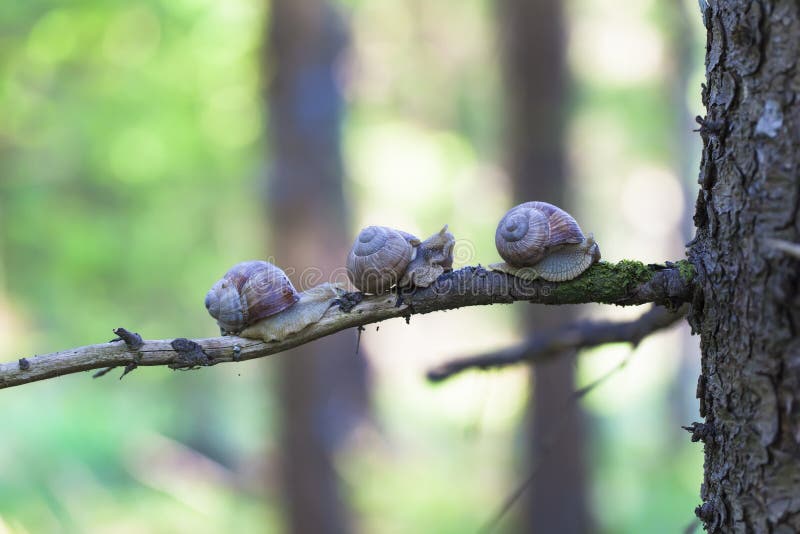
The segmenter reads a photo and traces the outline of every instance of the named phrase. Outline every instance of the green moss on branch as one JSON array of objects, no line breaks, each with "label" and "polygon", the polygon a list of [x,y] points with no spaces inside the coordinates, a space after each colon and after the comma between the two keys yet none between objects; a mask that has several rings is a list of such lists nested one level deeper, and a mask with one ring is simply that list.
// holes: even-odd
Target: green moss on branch
[{"label": "green moss on branch", "polygon": [[467,306],[520,301],[547,304],[567,304],[598,303],[622,305],[635,305],[653,302],[673,308],[690,300],[692,292],[691,274],[686,267],[673,263],[662,265],[646,265],[638,261],[623,260],[615,264],[604,262],[594,265],[576,279],[564,282],[550,282],[543,280],[528,281],[498,271],[488,271],[479,267],[466,267],[439,279],[435,285],[425,289],[417,290],[403,299],[415,313],[424,313]]},{"label": "green moss on branch", "polygon": [[632,293],[636,288],[652,279],[655,271],[639,261],[623,260],[615,264],[602,262],[593,266],[576,279],[558,284],[553,284],[554,298],[559,301],[572,302],[582,301],[590,294],[593,302],[614,304]]}]

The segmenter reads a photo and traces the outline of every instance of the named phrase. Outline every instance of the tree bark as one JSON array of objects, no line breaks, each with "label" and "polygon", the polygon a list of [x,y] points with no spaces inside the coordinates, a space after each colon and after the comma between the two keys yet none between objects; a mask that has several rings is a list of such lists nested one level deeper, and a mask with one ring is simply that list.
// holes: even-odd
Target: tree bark
[{"label": "tree bark", "polygon": [[[268,204],[273,237],[272,253],[280,265],[290,266],[295,270],[288,275],[302,290],[325,279],[346,259],[348,227],[343,189],[343,167],[340,146],[340,131],[344,105],[336,77],[337,63],[347,42],[347,31],[344,21],[329,3],[322,0],[273,0],[270,18],[268,61],[264,71],[272,76],[269,83],[271,170]],[[336,334],[323,341],[298,348],[279,360],[282,439],[282,477],[289,532],[337,533],[350,531],[350,519],[334,464],[334,453],[366,410],[366,366],[364,358],[354,353],[355,336],[352,330]]]},{"label": "tree bark", "polygon": [[[506,90],[506,144],[509,148],[509,164],[517,202],[541,199],[567,208],[566,182],[567,178],[564,144],[566,115],[566,80],[564,20],[562,0],[504,0],[499,3],[500,26]],[[584,433],[581,409],[579,403],[567,403],[564,410],[554,411],[552,401],[575,389],[575,372],[573,358],[562,357],[531,367],[532,394],[526,419],[526,464],[538,467],[530,490],[525,496],[524,519],[525,531],[575,533],[588,531],[590,526],[586,492],[586,471],[583,456]],[[575,309],[528,307],[524,311],[524,327],[529,333],[558,327],[574,319]],[[556,432],[559,436],[557,448],[546,445]]]},{"label": "tree bark", "polygon": [[704,503],[695,510],[710,532],[800,532],[800,416],[800,301],[798,297],[798,259],[772,246],[770,237],[794,243],[799,242],[798,193],[800,186],[800,71],[796,68],[800,53],[800,6],[796,0],[754,1],[712,1],[704,16],[707,25],[706,82],[702,96],[707,112],[700,129],[704,146],[699,180],[701,187],[695,213],[696,234],[688,254],[699,276],[692,325],[701,334],[702,372],[697,388],[704,425],[695,425],[695,437],[705,440],[704,482],[700,492]]}]

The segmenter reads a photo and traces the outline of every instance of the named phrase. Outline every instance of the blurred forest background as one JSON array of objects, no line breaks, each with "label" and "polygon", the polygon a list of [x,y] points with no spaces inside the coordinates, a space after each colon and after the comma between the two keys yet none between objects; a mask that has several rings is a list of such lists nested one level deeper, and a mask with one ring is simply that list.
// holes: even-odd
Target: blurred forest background
[{"label": "blurred forest background", "polygon": [[[219,333],[202,305],[205,292],[232,264],[247,259],[271,257],[282,267],[336,269],[360,226],[384,223],[426,237],[447,222],[459,240],[455,266],[497,261],[493,238],[496,223],[528,185],[558,179],[560,191],[537,199],[561,202],[598,240],[605,259],[656,262],[680,258],[692,230],[687,204],[694,196],[699,146],[690,118],[699,113],[703,31],[696,2],[586,0],[529,2],[554,8],[526,13],[513,11],[523,0],[360,1],[175,0],[30,2],[0,3],[0,361],[108,340],[113,327],[126,326],[147,338],[208,337]],[[600,532],[676,532],[690,524],[702,477],[702,452],[679,427],[696,418],[697,343],[685,326],[648,338],[634,352],[626,345],[601,347],[567,359],[566,384],[537,397],[526,368],[470,373],[434,387],[424,380],[425,370],[442,360],[510,346],[526,337],[526,325],[587,317],[633,318],[643,311],[594,306],[538,310],[539,319],[522,319],[523,305],[444,312],[367,328],[356,357],[354,334],[318,341],[301,352],[185,373],[143,368],[122,380],[77,375],[0,392],[0,532],[274,532],[311,529],[298,523],[317,505],[335,531],[471,533],[486,522],[537,462],[559,468],[563,441],[531,462],[530,414],[545,411],[557,419],[572,389],[590,383],[630,356],[627,366],[580,401],[580,432],[562,436],[576,451],[589,529]],[[510,51],[526,37],[526,22],[564,30],[553,43],[552,71],[524,72]],[[555,179],[547,168],[520,169],[519,147],[536,146],[555,141],[563,158]],[[525,529],[524,512],[537,506],[523,499],[499,526],[501,532]],[[530,93],[530,107],[517,105]]]}]

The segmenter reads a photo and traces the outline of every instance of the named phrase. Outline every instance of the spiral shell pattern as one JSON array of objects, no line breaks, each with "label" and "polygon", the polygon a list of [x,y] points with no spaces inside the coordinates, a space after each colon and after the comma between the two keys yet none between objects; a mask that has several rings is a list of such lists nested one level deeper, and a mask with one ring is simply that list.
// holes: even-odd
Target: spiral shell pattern
[{"label": "spiral shell pattern", "polygon": [[403,276],[408,265],[414,257],[415,245],[419,245],[419,240],[410,234],[386,227],[378,226],[368,226],[359,233],[348,256],[347,263],[347,272],[350,280],[356,288],[363,292],[377,294],[385,292],[398,283]]},{"label": "spiral shell pattern", "polygon": [[225,332],[236,333],[261,319],[277,314],[297,302],[301,297],[282,270],[269,262],[255,260],[240,263],[231,268],[208,292],[205,299],[205,306],[211,315]]},{"label": "spiral shell pattern", "polygon": [[498,225],[495,237],[495,243],[499,254],[508,264],[519,267],[532,265],[540,261],[552,249],[561,245],[581,243],[586,239],[575,219],[562,209],[548,203],[535,201],[521,204],[508,211]]}]

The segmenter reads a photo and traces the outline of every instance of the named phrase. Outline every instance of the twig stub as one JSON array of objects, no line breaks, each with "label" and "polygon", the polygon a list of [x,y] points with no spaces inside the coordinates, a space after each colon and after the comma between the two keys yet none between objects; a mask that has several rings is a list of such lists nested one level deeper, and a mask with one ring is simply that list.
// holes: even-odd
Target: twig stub
[{"label": "twig stub", "polygon": [[713,436],[714,432],[713,424],[694,422],[689,426],[682,426],[681,428],[685,430],[691,434],[691,441],[694,442],[701,441],[705,442],[709,438]]},{"label": "twig stub", "polygon": [[336,303],[338,303],[339,307],[343,312],[348,313],[357,305],[364,299],[364,294],[360,292],[349,292],[336,299]]},{"label": "twig stub", "polygon": [[130,350],[137,351],[144,345],[143,338],[137,333],[131,332],[124,328],[119,327],[112,330],[118,337],[111,340],[111,342],[124,341]]},{"label": "twig stub", "polygon": [[199,367],[211,365],[212,359],[203,349],[201,345],[191,340],[184,338],[177,338],[171,342],[171,346],[176,351],[176,355],[169,367],[172,369],[195,369]]}]

